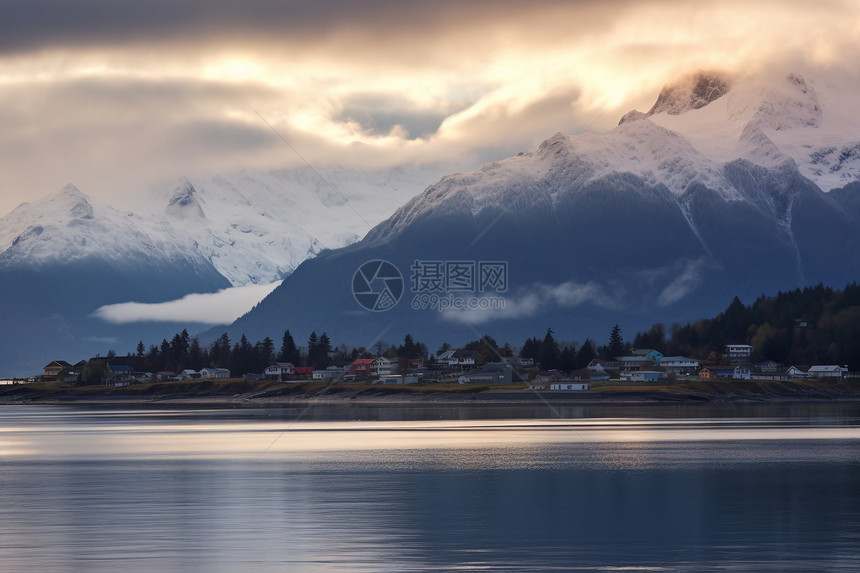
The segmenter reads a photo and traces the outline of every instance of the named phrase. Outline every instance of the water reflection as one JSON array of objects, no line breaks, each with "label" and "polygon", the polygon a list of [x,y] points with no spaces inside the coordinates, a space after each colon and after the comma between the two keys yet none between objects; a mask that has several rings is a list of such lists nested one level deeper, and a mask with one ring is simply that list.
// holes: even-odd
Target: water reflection
[{"label": "water reflection", "polygon": [[860,571],[860,440],[857,419],[825,416],[816,421],[791,418],[599,418],[570,420],[324,421],[303,421],[277,415],[169,411],[111,412],[26,407],[0,410],[0,524],[0,571],[302,571],[568,571],[572,570],[695,571]]}]

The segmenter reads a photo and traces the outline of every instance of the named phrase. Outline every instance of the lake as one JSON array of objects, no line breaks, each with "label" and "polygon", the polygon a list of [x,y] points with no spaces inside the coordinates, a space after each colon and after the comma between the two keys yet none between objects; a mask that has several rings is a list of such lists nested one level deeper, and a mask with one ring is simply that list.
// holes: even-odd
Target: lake
[{"label": "lake", "polygon": [[207,410],[0,406],[0,572],[177,571],[181,572],[286,571],[860,571],[860,408],[855,404],[806,405],[525,407],[521,406],[340,406]]}]

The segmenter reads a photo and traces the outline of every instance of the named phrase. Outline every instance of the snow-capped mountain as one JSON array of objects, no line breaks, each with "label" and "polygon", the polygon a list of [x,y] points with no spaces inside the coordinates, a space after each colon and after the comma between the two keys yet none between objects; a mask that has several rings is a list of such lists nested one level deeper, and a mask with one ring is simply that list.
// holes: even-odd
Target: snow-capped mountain
[{"label": "snow-capped mountain", "polygon": [[393,169],[385,172],[331,171],[322,176],[309,170],[240,173],[192,182],[188,178],[153,191],[155,207],[145,214],[120,211],[90,198],[71,184],[45,200],[22,204],[0,220],[0,375],[35,374],[47,359],[85,357],[111,349],[133,349],[139,339],[152,343],[186,325],[142,323],[114,326],[92,315],[105,305],[129,302],[161,303],[193,293],[208,293],[232,286],[270,283],[282,279],[304,260],[327,248],[341,247],[355,241],[417,191],[424,174]]},{"label": "snow-capped mountain", "polygon": [[424,187],[420,182],[424,177],[420,171],[409,173],[396,169],[379,172],[340,169],[327,171],[323,174],[306,168],[266,172],[254,171],[192,181],[187,179],[158,190],[162,204],[166,204],[164,214],[171,226],[185,234],[196,246],[197,251],[210,261],[234,286],[269,283],[282,279],[293,271],[301,262],[325,249],[339,248],[355,242],[404,202]]},{"label": "snow-capped mountain", "polygon": [[68,186],[49,199],[20,206],[0,220],[0,262],[0,362],[4,375],[32,375],[53,357],[79,359],[106,352],[106,347],[134,348],[135,340],[158,340],[170,332],[165,325],[112,325],[93,317],[94,311],[103,305],[132,301],[154,303],[179,298],[191,292],[213,292],[231,285],[184,236],[163,220],[121,212],[93,201],[73,186]]},{"label": "snow-capped mountain", "polygon": [[[842,99],[794,73],[773,80],[702,73],[665,88],[649,113],[631,112],[611,132],[552,136],[535,151],[489,164],[473,172],[448,176],[415,197],[356,244],[306,261],[270,296],[230,328],[232,335],[273,336],[286,325],[299,336],[326,329],[333,338],[367,346],[380,337],[390,342],[409,332],[436,342],[474,337],[486,331],[515,343],[550,326],[559,334],[572,338],[604,332],[617,322],[630,329],[714,315],[737,295],[746,300],[761,294],[819,281],[839,286],[860,276],[860,162],[857,157],[860,129]],[[504,293],[469,290],[421,290],[425,262],[505,262],[510,277]],[[386,312],[364,312],[351,292],[355,270],[374,258],[389,261],[401,271],[406,289],[401,301]],[[425,295],[452,296],[479,308],[427,312]],[[483,301],[496,294],[505,300],[502,308],[482,308]]]},{"label": "snow-capped mountain", "polygon": [[0,254],[0,266],[7,267],[22,266],[35,267],[53,264],[68,264],[87,259],[96,258],[112,262],[120,266],[132,264],[143,259],[162,259],[171,263],[212,272],[208,260],[197,252],[184,234],[178,231],[165,220],[125,213],[93,201],[73,185],[68,185],[55,195],[39,202],[22,204],[0,220],[0,246],[5,248]]}]

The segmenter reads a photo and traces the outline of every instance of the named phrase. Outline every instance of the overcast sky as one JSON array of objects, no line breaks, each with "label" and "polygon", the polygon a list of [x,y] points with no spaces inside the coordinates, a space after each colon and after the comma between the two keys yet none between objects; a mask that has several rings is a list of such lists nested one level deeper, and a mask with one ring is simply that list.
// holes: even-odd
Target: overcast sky
[{"label": "overcast sky", "polygon": [[860,4],[857,0],[779,1],[432,0],[242,0],[1,0],[0,5],[0,216],[22,201],[51,194],[70,182],[92,195],[113,198],[178,174],[197,175],[245,168],[290,166],[299,160],[266,124],[265,119],[315,166],[342,165],[375,167],[441,162],[476,164],[534,148],[553,134],[609,129],[630,108],[648,109],[663,83],[700,68],[745,72],[774,67],[856,68],[860,51]]}]

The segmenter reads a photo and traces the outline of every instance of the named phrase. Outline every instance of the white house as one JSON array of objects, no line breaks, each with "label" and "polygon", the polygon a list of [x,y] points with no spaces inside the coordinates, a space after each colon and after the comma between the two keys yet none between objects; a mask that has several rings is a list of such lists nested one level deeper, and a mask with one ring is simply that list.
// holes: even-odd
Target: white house
[{"label": "white house", "polygon": [[560,382],[558,383],[553,383],[549,385],[549,390],[574,391],[582,391],[589,390],[590,384],[586,382]]},{"label": "white house", "polygon": [[663,372],[656,371],[634,370],[621,371],[620,378],[623,380],[634,382],[656,382],[663,376]]},{"label": "white house", "polygon": [[416,374],[408,374],[404,375],[384,375],[380,377],[380,383],[387,385],[393,385],[416,384],[419,382],[419,376]]},{"label": "white house", "polygon": [[324,370],[315,369],[312,373],[312,380],[331,380],[339,377],[347,371],[345,369],[334,366],[330,366]]},{"label": "white house", "polygon": [[373,376],[384,376],[394,374],[397,370],[397,362],[382,355],[374,360],[371,365],[371,372]]},{"label": "white house", "polygon": [[752,371],[751,367],[747,365],[739,365],[734,368],[733,374],[732,378],[738,380],[738,379],[745,380],[750,380]]},{"label": "white house", "polygon": [[668,372],[679,373],[696,373],[699,369],[699,361],[695,359],[681,356],[670,356],[666,357],[663,357],[659,365]]},{"label": "white house", "polygon": [[478,357],[478,352],[469,350],[460,349],[455,351],[448,362],[450,366],[472,367],[476,364]]},{"label": "white house", "polygon": [[437,362],[448,362],[453,356],[457,349],[449,349],[436,355]]},{"label": "white house", "polygon": [[344,372],[340,370],[335,371],[329,370],[318,370],[314,369],[311,376],[313,380],[331,380],[337,378]]},{"label": "white house", "polygon": [[816,365],[809,368],[807,375],[808,377],[819,378],[842,378],[847,370],[848,369],[837,365]]},{"label": "white house", "polygon": [[223,368],[204,368],[200,370],[200,377],[204,379],[224,379],[229,378],[231,374],[230,370]]},{"label": "white house", "polygon": [[264,372],[266,378],[281,381],[290,376],[294,373],[294,365],[289,362],[278,362],[267,367]]},{"label": "white house", "polygon": [[787,373],[790,378],[794,379],[799,378],[803,378],[807,376],[807,373],[800,369],[795,366],[792,366],[787,369]]},{"label": "white house", "polygon": [[751,358],[754,347],[749,345],[741,344],[726,344],[726,353],[730,362],[734,364],[743,363],[747,363],[751,361]]}]

